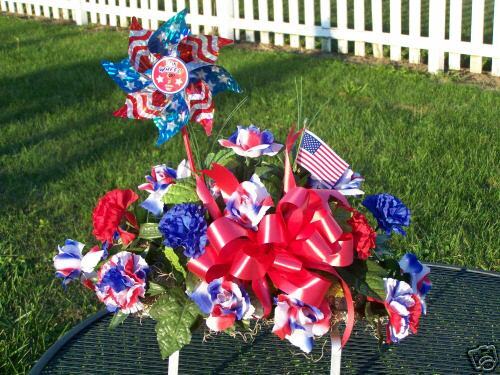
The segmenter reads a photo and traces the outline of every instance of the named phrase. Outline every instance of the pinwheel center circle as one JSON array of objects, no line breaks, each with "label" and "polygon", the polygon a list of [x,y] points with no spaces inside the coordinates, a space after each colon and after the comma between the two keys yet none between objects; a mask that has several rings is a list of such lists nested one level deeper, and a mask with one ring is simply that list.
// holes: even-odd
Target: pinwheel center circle
[{"label": "pinwheel center circle", "polygon": [[154,84],[158,90],[166,94],[174,94],[182,90],[187,86],[189,79],[189,75],[187,67],[183,61],[175,57],[166,56],[157,61],[152,70],[152,79]]}]

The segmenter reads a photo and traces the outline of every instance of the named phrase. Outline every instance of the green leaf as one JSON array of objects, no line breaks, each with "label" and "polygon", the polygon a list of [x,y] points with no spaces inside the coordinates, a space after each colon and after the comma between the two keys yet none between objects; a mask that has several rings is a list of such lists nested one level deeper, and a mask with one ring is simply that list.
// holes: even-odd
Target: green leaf
[{"label": "green leaf", "polygon": [[144,239],[151,240],[155,239],[160,238],[162,237],[161,233],[158,228],[158,223],[145,223],[140,226],[139,237]]},{"label": "green leaf", "polygon": [[185,269],[181,264],[179,258],[179,257],[171,247],[165,247],[164,252],[165,257],[167,258],[175,270],[182,274],[185,279],[187,274],[187,273]]},{"label": "green leaf", "polygon": [[162,358],[165,359],[175,352],[179,350],[191,341],[191,331],[195,326],[200,315],[197,305],[186,296],[180,288],[169,288],[166,294],[162,295],[150,309],[150,314],[157,322],[155,328]]},{"label": "green leaf", "polygon": [[124,313],[120,311],[116,312],[111,320],[108,328],[111,330],[117,327],[117,326],[125,321],[129,314],[128,313]]},{"label": "green leaf", "polygon": [[375,262],[371,260],[364,261],[356,260],[351,266],[342,268],[340,266],[337,270],[344,280],[358,292],[364,295],[380,300],[384,300],[385,292],[383,278],[387,276],[387,271]]},{"label": "green leaf", "polygon": [[209,153],[205,159],[204,163],[207,169],[211,167],[212,163],[216,163],[224,166],[228,168],[232,168],[238,166],[238,160],[233,150],[231,149],[225,148],[220,150],[216,153]]},{"label": "green leaf", "polygon": [[176,183],[170,186],[168,192],[164,195],[162,199],[165,204],[175,204],[196,202],[200,201],[196,191],[196,183],[194,178],[185,178],[176,181]]},{"label": "green leaf", "polygon": [[166,289],[161,285],[153,282],[149,282],[147,293],[150,296],[156,296],[165,293]]},{"label": "green leaf", "polygon": [[334,217],[337,222],[341,227],[344,232],[349,232],[349,234],[352,230],[352,225],[348,224],[348,220],[352,218],[352,212],[349,211],[345,209],[336,203],[331,201],[330,206],[331,210]]}]

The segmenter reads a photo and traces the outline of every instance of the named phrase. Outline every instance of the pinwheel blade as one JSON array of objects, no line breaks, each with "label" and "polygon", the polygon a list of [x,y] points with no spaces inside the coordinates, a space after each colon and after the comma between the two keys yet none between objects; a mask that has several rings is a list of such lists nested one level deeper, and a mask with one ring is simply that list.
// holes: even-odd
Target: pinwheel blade
[{"label": "pinwheel blade", "polygon": [[185,21],[185,17],[187,13],[187,9],[184,9],[166,22],[155,31],[149,39],[148,44],[149,50],[153,53],[157,53],[163,55],[170,55],[172,50],[177,46],[179,42],[190,34],[190,30]]},{"label": "pinwheel blade", "polygon": [[158,147],[167,141],[181,130],[188,122],[190,117],[188,105],[182,94],[175,94],[171,101],[165,110],[164,115],[153,119],[158,129],[159,133],[157,143]]},{"label": "pinwheel blade", "polygon": [[209,65],[194,70],[190,72],[190,79],[194,81],[201,80],[205,82],[208,86],[213,96],[220,92],[226,91],[230,91],[238,93],[241,93],[242,91],[239,85],[229,72],[223,68],[219,66],[213,65]]},{"label": "pinwheel blade", "polygon": [[139,91],[151,84],[151,82],[146,75],[137,72],[130,64],[129,59],[124,59],[119,62],[115,63],[108,61],[103,61],[102,64],[103,67],[108,74],[118,85],[121,89],[127,93],[131,93]]},{"label": "pinwheel blade", "polygon": [[187,102],[189,104],[191,120],[200,124],[204,129],[207,135],[211,135],[213,123],[214,111],[214,105],[210,89],[204,81],[199,80],[199,81],[190,84],[186,89]]},{"label": "pinwheel blade", "polygon": [[152,68],[157,59],[149,50],[148,46],[148,42],[153,32],[149,30],[144,29],[135,17],[133,17],[130,27],[128,52],[131,65],[133,66],[135,70],[142,73]]},{"label": "pinwheel blade", "polygon": [[190,35],[179,43],[178,50],[180,56],[183,61],[188,62],[194,61],[195,62],[203,62],[211,64],[215,63],[218,57],[220,48],[224,46],[232,44],[232,40],[216,36],[206,35],[194,36]]},{"label": "pinwheel blade", "polygon": [[169,99],[159,91],[155,90],[154,92],[143,91],[127,95],[125,104],[113,114],[117,117],[120,117],[136,119],[153,119],[159,117],[161,117],[165,109],[169,103]]}]

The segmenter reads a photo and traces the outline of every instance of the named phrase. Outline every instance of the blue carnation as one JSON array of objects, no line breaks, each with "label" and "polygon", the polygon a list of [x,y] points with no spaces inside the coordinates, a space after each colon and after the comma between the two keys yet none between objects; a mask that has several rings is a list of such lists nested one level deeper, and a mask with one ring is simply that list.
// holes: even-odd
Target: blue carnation
[{"label": "blue carnation", "polygon": [[159,224],[159,229],[165,238],[164,245],[174,248],[184,247],[184,254],[188,257],[196,258],[200,256],[205,252],[205,248],[207,241],[207,223],[205,219],[205,209],[199,205],[190,203],[176,205],[166,212]]},{"label": "blue carnation", "polygon": [[410,211],[398,198],[386,193],[381,193],[383,194],[370,195],[366,197],[362,203],[373,215],[376,219],[380,229],[384,230],[387,235],[390,235],[392,231],[406,236],[406,232],[403,230],[403,226],[409,226],[410,222]]}]

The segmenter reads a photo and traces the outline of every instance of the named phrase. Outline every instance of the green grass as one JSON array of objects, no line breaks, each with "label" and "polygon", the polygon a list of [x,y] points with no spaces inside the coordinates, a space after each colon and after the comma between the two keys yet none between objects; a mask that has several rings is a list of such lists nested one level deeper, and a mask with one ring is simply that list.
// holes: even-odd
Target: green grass
[{"label": "green grass", "polygon": [[[102,70],[98,62],[103,59],[117,60],[126,54],[127,37],[125,32],[102,31],[1,16],[0,21],[0,131],[0,373],[25,373],[46,349],[66,330],[98,307],[92,295],[75,284],[64,291],[54,278],[51,263],[57,245],[69,237],[92,245],[91,212],[98,197],[111,188],[136,187],[153,164],[164,162],[176,163],[184,157],[180,136],[160,148],[155,148],[156,130],[152,123],[112,118],[111,112],[123,104],[124,96]],[[398,238],[394,244],[398,252],[413,251],[426,260],[499,271],[499,140],[500,96],[498,92],[388,66],[354,65],[337,59],[280,52],[260,52],[236,47],[226,49],[219,61],[238,79],[249,98],[245,106],[237,112],[225,135],[237,124],[255,123],[273,130],[281,140],[291,123],[297,120],[294,81],[303,77],[304,115],[311,117],[326,100],[330,101],[311,128],[365,176],[367,193],[387,191],[401,198],[413,211],[413,222],[407,238]],[[217,125],[221,122],[243,97],[233,94],[217,97]],[[198,125],[190,127],[200,141],[203,137]],[[206,151],[208,142],[201,142],[202,153]]]}]

